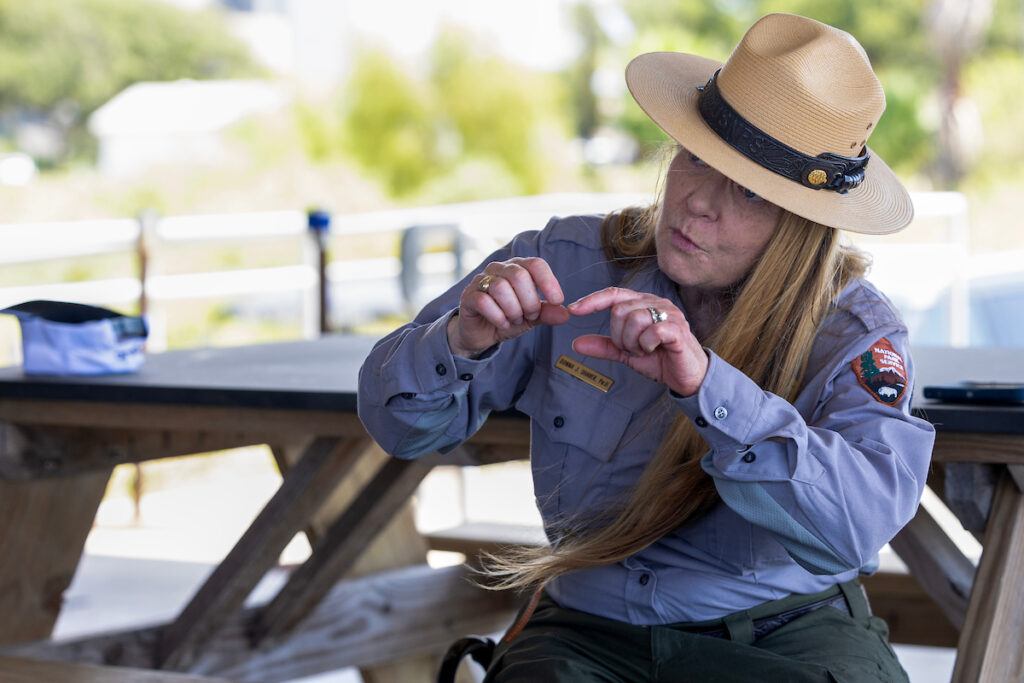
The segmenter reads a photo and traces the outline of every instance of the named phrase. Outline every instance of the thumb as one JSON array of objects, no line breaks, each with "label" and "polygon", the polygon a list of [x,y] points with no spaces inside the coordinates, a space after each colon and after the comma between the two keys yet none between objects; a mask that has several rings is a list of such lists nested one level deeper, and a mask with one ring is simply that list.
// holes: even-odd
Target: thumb
[{"label": "thumb", "polygon": [[623,355],[623,351],[614,345],[610,337],[602,335],[590,334],[582,335],[573,340],[572,345],[574,351],[581,354],[597,358],[610,360],[621,361]]}]

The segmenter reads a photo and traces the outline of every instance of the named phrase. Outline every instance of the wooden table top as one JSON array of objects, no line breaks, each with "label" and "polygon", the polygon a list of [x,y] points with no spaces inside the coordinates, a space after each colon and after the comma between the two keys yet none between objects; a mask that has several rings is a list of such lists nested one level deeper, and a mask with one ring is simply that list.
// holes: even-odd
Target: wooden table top
[{"label": "wooden table top", "polygon": [[[94,377],[44,377],[24,375],[19,367],[0,368],[0,399],[23,399],[260,408],[355,412],[359,368],[377,338],[358,335],[328,335],[319,339],[233,347],[188,349],[150,355],[140,372],[126,375]],[[927,384],[952,383],[959,379],[1024,381],[1024,353],[1015,349],[976,349],[922,348],[913,350],[916,370],[915,413],[936,424],[938,431],[985,433],[1024,434],[1024,406],[989,406],[946,404],[925,400],[919,394]],[[516,410],[504,411],[501,416],[523,417]]]},{"label": "wooden table top", "polygon": [[329,335],[319,339],[232,347],[187,349],[149,355],[138,373],[95,377],[58,377],[26,376],[19,367],[0,368],[0,398],[24,398],[72,401],[116,402],[312,410],[355,411],[359,368],[376,340],[373,336]]}]

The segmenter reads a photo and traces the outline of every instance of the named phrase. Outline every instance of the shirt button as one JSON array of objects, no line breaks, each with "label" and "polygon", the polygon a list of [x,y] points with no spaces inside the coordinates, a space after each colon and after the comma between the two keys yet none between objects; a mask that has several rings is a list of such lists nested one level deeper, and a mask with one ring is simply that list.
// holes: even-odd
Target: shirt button
[{"label": "shirt button", "polygon": [[460,381],[461,380],[466,381],[470,381],[473,379],[473,375],[470,373],[464,373],[459,376]]},{"label": "shirt button", "polygon": [[639,583],[644,586],[646,586],[649,582],[650,578],[649,574],[645,573],[639,577]]},{"label": "shirt button", "polygon": [[702,428],[708,426],[707,420],[702,416],[698,416],[695,420],[697,426]]},{"label": "shirt button", "polygon": [[556,428],[560,428],[564,426],[565,422],[565,418],[560,415],[554,418],[553,423]]},{"label": "shirt button", "polygon": [[447,373],[447,369],[445,365],[440,363],[436,365],[435,370],[438,375],[442,376]]},{"label": "shirt button", "polygon": [[728,416],[728,410],[724,406],[720,406],[715,409],[714,414],[715,418],[719,420],[725,420]]},{"label": "shirt button", "polygon": [[748,452],[743,455],[742,460],[746,463],[753,463],[756,459],[756,454],[753,452]]}]

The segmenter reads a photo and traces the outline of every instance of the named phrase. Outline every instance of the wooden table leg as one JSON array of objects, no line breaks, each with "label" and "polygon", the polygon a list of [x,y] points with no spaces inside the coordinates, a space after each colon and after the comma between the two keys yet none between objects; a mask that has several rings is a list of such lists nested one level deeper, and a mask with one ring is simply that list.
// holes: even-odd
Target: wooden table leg
[{"label": "wooden table leg", "polygon": [[[419,564],[425,562],[427,547],[416,528],[411,504],[405,505],[369,545],[345,576],[351,578],[375,573],[383,570]],[[369,481],[391,457],[374,444],[360,460],[328,501],[313,518],[306,533],[314,550],[319,546],[331,524],[337,519]],[[419,656],[360,670],[366,683],[403,683],[409,681],[428,681],[434,678],[438,664],[437,657]],[[299,450],[296,446],[274,448],[274,456],[283,472],[293,463]]]},{"label": "wooden table leg", "polygon": [[960,630],[964,623],[968,600],[975,574],[975,567],[922,505],[914,517],[889,544],[908,567],[911,574],[938,605],[954,627]]},{"label": "wooden table leg", "polygon": [[156,658],[159,667],[165,669],[187,669],[218,629],[242,606],[245,599],[268,570],[275,566],[284,547],[351,470],[370,441],[368,437],[347,439],[324,437],[315,440],[307,447],[296,464],[283,480],[281,486],[226,557],[206,580],[161,639]]},{"label": "wooden table leg", "polygon": [[952,683],[1001,683],[1024,680],[1024,598],[1021,591],[1020,577],[1024,576],[1024,495],[1007,472],[999,483],[984,536],[984,547],[959,644]]},{"label": "wooden table leg", "polygon": [[104,469],[79,476],[31,481],[0,481],[0,613],[0,643],[7,644],[49,637],[60,611],[64,592],[71,583],[112,470]]}]

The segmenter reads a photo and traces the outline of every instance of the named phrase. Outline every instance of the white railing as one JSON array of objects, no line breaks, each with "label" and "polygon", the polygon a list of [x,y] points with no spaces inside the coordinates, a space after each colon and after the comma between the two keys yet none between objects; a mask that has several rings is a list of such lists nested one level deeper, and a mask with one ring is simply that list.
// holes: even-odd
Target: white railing
[{"label": "white railing", "polygon": [[[306,215],[296,211],[162,217],[144,230],[136,220],[120,219],[28,224],[0,224],[0,265],[137,250],[142,242],[157,264],[162,247],[193,244],[251,244],[255,239],[303,239],[303,262],[264,268],[177,274],[148,273],[144,284],[132,277],[0,287],[0,307],[37,297],[116,306],[132,305],[145,293],[153,329],[153,348],[160,348],[164,332],[161,309],[163,302],[192,299],[262,295],[298,295],[303,299],[302,324],[306,336],[316,335],[318,327],[318,271],[313,239],[307,238]],[[872,278],[885,291],[895,292],[903,304],[922,309],[931,304],[944,288],[952,292],[949,339],[955,345],[967,343],[967,281],[982,260],[991,269],[994,257],[969,258],[967,202],[959,193],[915,193],[916,220],[942,220],[946,226],[944,239],[932,244],[874,241],[864,244],[876,257]],[[603,212],[652,199],[646,194],[557,194],[338,215],[332,217],[330,234],[335,248],[348,236],[373,235],[392,236],[413,225],[456,224],[477,246],[467,257],[471,264],[521,230],[541,228],[552,215]],[[397,279],[401,267],[397,257],[363,259],[337,259],[327,267],[332,312],[346,320],[356,320],[382,310],[401,311],[402,301]],[[434,253],[422,256],[418,269],[432,279],[432,287],[444,287],[453,268],[452,254]],[[1024,262],[1019,256],[1000,254],[997,260],[1001,269]]]}]

